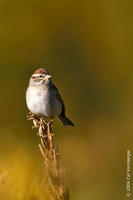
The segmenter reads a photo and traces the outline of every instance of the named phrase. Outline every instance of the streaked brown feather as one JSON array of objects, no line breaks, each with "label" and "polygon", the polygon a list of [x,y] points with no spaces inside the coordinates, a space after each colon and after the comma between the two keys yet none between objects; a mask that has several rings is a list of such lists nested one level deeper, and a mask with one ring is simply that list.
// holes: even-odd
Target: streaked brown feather
[{"label": "streaked brown feather", "polygon": [[37,69],[34,73],[35,74],[49,74],[47,70],[43,68],[41,68]]},{"label": "streaked brown feather", "polygon": [[60,115],[60,116],[64,117],[62,116],[65,116],[65,107],[64,102],[57,88],[53,83],[50,88],[56,91],[56,95],[57,99],[61,102],[62,107],[62,111]]}]

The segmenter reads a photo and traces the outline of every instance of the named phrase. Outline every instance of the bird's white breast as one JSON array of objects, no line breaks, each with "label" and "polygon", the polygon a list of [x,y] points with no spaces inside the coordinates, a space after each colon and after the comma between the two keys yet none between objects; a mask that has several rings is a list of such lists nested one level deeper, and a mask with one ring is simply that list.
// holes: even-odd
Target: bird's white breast
[{"label": "bird's white breast", "polygon": [[49,89],[45,89],[41,87],[37,87],[29,86],[26,93],[26,99],[27,105],[30,111],[34,113],[34,114],[43,115],[45,117],[49,118],[53,118],[60,115],[62,108],[62,106],[59,100],[57,99],[55,94],[50,92],[50,90]]}]

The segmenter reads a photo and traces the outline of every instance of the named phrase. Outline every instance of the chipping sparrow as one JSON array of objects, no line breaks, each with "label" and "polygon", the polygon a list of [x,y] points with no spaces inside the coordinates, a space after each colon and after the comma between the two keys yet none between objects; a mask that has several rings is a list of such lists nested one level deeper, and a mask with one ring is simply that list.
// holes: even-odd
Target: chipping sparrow
[{"label": "chipping sparrow", "polygon": [[48,72],[48,71],[42,68],[38,69],[37,69],[31,77],[29,83],[29,85],[26,92],[26,102],[29,110],[34,114],[39,116],[43,116],[45,118],[52,119],[56,117],[57,117],[60,119],[64,126],[73,126],[73,124],[65,115],[65,108],[63,100],[60,95],[57,88],[56,88],[51,79],[52,77]]}]

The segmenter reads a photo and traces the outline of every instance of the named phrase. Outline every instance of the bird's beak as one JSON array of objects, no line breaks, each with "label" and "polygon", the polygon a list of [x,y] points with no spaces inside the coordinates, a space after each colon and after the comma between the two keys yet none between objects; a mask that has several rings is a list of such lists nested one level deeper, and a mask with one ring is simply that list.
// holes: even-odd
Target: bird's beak
[{"label": "bird's beak", "polygon": [[44,80],[52,78],[52,76],[50,75],[46,75],[44,78]]}]

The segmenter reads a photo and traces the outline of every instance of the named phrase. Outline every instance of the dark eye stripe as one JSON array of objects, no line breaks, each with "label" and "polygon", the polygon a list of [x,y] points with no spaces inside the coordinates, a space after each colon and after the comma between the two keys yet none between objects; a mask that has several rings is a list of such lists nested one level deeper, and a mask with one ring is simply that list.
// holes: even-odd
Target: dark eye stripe
[{"label": "dark eye stripe", "polygon": [[36,82],[40,82],[41,81],[40,78],[35,78],[34,81]]}]

